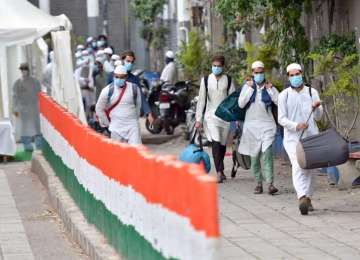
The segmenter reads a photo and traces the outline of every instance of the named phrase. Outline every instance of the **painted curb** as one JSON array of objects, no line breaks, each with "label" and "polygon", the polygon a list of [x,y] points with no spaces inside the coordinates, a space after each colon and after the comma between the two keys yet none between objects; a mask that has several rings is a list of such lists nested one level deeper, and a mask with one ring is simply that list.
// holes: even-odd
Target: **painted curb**
[{"label": "painted curb", "polygon": [[91,259],[98,260],[119,260],[123,259],[107,241],[107,240],[95,226],[88,223],[81,211],[67,192],[49,164],[41,154],[42,153],[37,153],[33,156],[31,169],[38,177],[47,190],[51,204],[58,213],[72,239],[80,245],[80,246]]}]

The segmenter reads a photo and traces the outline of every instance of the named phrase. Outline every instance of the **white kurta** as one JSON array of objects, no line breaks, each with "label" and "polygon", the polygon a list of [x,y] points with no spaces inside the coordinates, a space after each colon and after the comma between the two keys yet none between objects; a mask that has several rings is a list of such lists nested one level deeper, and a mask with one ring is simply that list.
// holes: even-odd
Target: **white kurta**
[{"label": "white kurta", "polygon": [[[276,131],[276,124],[270,107],[267,112],[264,102],[262,102],[261,97],[264,86],[261,87],[257,85],[257,90],[255,102],[251,104],[246,113],[243,129],[242,136],[239,147],[239,153],[252,156],[257,156],[260,152],[264,152],[271,146],[275,139]],[[239,97],[238,103],[240,108],[244,108],[248,103],[254,91],[254,89],[246,84],[243,87]],[[275,87],[266,90],[275,104],[277,104],[279,92]]]},{"label": "white kurta", "polygon": [[[228,78],[226,75],[222,75],[218,81],[214,74],[210,74],[208,78],[208,92],[206,97],[206,91],[205,87],[204,78],[202,79],[199,92],[199,99],[197,104],[196,115],[196,121],[203,122],[204,131],[209,141],[214,141],[219,142],[223,145],[226,145],[230,127],[230,123],[223,120],[219,118],[214,114],[216,110],[220,104],[227,96]],[[232,81],[228,95],[235,91],[235,87]],[[207,101],[205,113],[204,115],[203,113],[207,97]]]},{"label": "white kurta", "polygon": [[39,108],[38,95],[41,90],[41,86],[39,81],[33,77],[27,76],[27,77],[19,79],[15,82],[13,90],[13,108],[14,112],[19,112],[19,116],[21,123],[21,136],[33,136],[40,135],[40,117]]},{"label": "white kurta", "polygon": [[165,66],[163,70],[160,78],[161,80],[170,84],[174,84],[175,82],[176,71],[176,67],[174,62],[170,62]]},{"label": "white kurta", "polygon": [[[310,95],[309,89],[306,85],[300,92],[298,92],[292,88],[288,88],[281,92],[278,99],[278,121],[284,128],[284,147],[290,159],[292,166],[292,171],[293,183],[299,199],[303,196],[311,197],[312,193],[312,171],[301,169],[297,162],[296,147],[300,139],[301,131],[296,131],[296,126],[300,123],[305,123],[307,120],[311,112],[313,103],[320,100],[316,89],[311,88],[312,98]],[[317,134],[319,131],[315,121],[320,120],[323,114],[323,109],[321,105],[313,113],[308,123],[309,125],[308,129],[304,132],[303,138],[309,136]]]},{"label": "white kurta", "polygon": [[[79,84],[81,89],[81,93],[83,98],[85,102],[85,109],[86,113],[89,113],[90,106],[94,104],[95,104],[95,90],[94,81],[92,75],[92,67],[89,65],[83,65],[81,66],[75,70],[75,78]],[[89,87],[90,88],[85,88],[85,87]]]},{"label": "white kurta", "polygon": [[[132,83],[127,82],[127,87],[123,96],[119,104],[110,112],[110,116],[111,122],[109,122],[107,118],[105,113],[105,109],[109,107],[117,101],[121,92],[121,88],[115,87],[114,92],[110,100],[110,104],[108,104],[108,99],[109,85],[103,89],[99,97],[98,101],[96,105],[96,112],[99,118],[100,124],[104,126],[108,126],[111,133],[114,138],[121,141],[125,141],[131,144],[141,144],[141,139],[139,119],[140,114],[141,102],[141,96],[140,89],[137,87],[133,88]],[[134,104],[134,96],[133,89],[136,89],[137,92],[136,97],[136,104]]]}]

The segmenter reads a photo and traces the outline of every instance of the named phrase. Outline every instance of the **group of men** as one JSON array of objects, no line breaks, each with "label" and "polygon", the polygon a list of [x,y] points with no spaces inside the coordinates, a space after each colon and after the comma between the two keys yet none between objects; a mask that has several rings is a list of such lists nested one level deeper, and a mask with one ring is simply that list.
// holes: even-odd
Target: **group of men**
[{"label": "group of men", "polygon": [[[303,132],[303,137],[314,135],[318,133],[316,122],[321,119],[323,112],[318,92],[310,87],[306,86],[303,81],[302,68],[299,64],[294,63],[287,66],[287,74],[290,86],[279,93],[272,83],[266,80],[264,62],[257,61],[252,64],[252,75],[242,87],[238,101],[238,106],[246,111],[239,148],[239,153],[251,156],[251,170],[256,179],[255,194],[263,194],[263,179],[268,185],[268,194],[274,194],[279,191],[274,185],[272,145],[275,139],[278,124],[284,128],[283,145],[291,161],[293,182],[299,201],[299,211],[304,215],[313,210],[311,199],[313,188],[312,171],[300,168],[296,155],[296,147]],[[200,87],[196,115],[196,128],[203,128],[206,135],[212,144],[212,152],[219,184],[227,178],[224,172],[224,160],[227,139],[230,127],[230,123],[224,121],[215,115],[216,109],[225,98],[235,90],[231,78],[224,73],[225,60],[224,56],[214,56],[212,60],[212,73],[202,79]]]}]

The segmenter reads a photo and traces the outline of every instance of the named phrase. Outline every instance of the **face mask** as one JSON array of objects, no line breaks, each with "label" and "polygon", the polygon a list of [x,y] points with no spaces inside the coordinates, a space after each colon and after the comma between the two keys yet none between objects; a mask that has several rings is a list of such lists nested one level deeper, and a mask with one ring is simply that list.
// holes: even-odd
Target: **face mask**
[{"label": "face mask", "polygon": [[124,65],[128,72],[130,72],[133,68],[133,63],[130,63],[125,61]]},{"label": "face mask", "polygon": [[212,73],[216,76],[220,75],[221,74],[223,70],[222,67],[220,67],[212,66]]},{"label": "face mask", "polygon": [[114,78],[114,85],[118,87],[123,87],[125,84],[125,79]]},{"label": "face mask", "polygon": [[29,71],[27,70],[21,70],[21,73],[22,77],[26,77],[29,76]]},{"label": "face mask", "polygon": [[259,84],[263,83],[265,78],[265,74],[263,73],[258,73],[260,74],[255,74],[254,77],[254,81],[258,84]]},{"label": "face mask", "polygon": [[297,75],[299,76],[293,76],[289,78],[290,82],[292,87],[297,88],[298,88],[303,85],[303,79],[301,75]]},{"label": "face mask", "polygon": [[92,53],[93,49],[90,47],[86,49],[88,50],[87,51],[90,53]]},{"label": "face mask", "polygon": [[96,42],[92,42],[91,45],[93,49],[96,49],[97,45],[97,43]]}]

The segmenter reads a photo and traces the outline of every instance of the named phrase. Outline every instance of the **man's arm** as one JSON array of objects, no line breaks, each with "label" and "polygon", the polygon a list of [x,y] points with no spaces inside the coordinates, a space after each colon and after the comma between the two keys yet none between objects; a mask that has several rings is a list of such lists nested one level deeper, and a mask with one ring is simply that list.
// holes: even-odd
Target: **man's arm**
[{"label": "man's arm", "polygon": [[290,120],[288,117],[288,112],[287,114],[288,109],[287,106],[287,102],[288,94],[286,90],[279,95],[278,100],[278,120],[279,124],[283,126],[285,128],[291,131],[297,131],[297,127],[298,123]]},{"label": "man's arm", "polygon": [[109,89],[110,88],[106,87],[101,92],[98,100],[96,104],[95,111],[96,109],[96,115],[98,116],[99,122],[101,126],[105,127],[109,126],[109,122],[110,123],[107,117],[105,112],[108,101],[108,93]]},{"label": "man's arm", "polygon": [[202,123],[203,119],[204,114],[203,116],[205,106],[206,98],[207,100],[205,85],[204,78],[203,78],[200,85],[198,100],[196,110],[196,121]]},{"label": "man's arm", "polygon": [[323,115],[323,106],[318,102],[321,102],[318,94],[317,90],[312,89],[313,93],[312,100],[313,98],[313,107],[316,106],[314,112],[314,119],[317,121],[321,120],[321,119]]},{"label": "man's arm", "polygon": [[252,95],[254,91],[255,90],[246,83],[242,88],[239,96],[238,103],[240,108],[244,108],[248,103],[249,102]]}]

